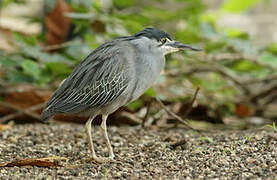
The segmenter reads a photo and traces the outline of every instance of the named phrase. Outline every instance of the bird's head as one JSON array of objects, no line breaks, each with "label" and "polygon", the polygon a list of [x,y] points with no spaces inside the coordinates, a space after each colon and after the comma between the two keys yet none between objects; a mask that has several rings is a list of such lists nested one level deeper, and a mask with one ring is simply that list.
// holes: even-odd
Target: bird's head
[{"label": "bird's head", "polygon": [[165,55],[170,53],[175,52],[182,50],[189,50],[198,51],[202,50],[202,49],[186,44],[179,42],[173,39],[172,36],[165,32],[156,28],[145,28],[145,29],[135,34],[134,36],[139,38],[140,37],[145,37],[149,39],[153,45],[153,46],[157,48]]}]

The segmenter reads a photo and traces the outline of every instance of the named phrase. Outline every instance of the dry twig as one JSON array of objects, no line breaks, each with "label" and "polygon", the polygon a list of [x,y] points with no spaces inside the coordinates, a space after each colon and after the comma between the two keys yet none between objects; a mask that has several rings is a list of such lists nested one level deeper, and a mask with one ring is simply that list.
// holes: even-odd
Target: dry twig
[{"label": "dry twig", "polygon": [[257,59],[257,57],[253,56],[246,55],[239,53],[222,53],[224,54],[208,55],[206,58],[207,60],[212,62],[216,61],[220,61],[225,60],[234,61],[247,60],[257,65],[263,66],[268,68],[270,70],[274,71],[274,68],[268,64],[262,62]]},{"label": "dry twig", "polygon": [[[156,97],[156,99],[157,101],[166,112],[177,120],[179,121],[190,129],[197,132],[200,132],[200,130],[195,129],[192,127],[191,126],[188,121],[185,120],[179,116],[175,113],[170,110],[164,105],[160,99]],[[199,89],[198,87],[194,95],[193,100],[191,104],[192,106],[194,102],[198,93]],[[187,113],[185,114],[187,114],[191,111],[187,111]]]},{"label": "dry twig", "polygon": [[182,74],[170,74],[170,76],[188,76],[197,73],[210,72],[214,72],[219,74],[228,79],[235,84],[239,88],[245,93],[243,94],[251,94],[251,91],[246,87],[244,83],[239,80],[240,78],[231,73],[228,69],[225,68],[220,66],[221,67],[210,65],[212,66],[202,66],[195,68],[191,68],[189,71],[181,73]]},{"label": "dry twig", "polygon": [[46,103],[43,103],[30,107],[26,109],[23,109],[15,106],[9,103],[5,102],[0,102],[0,105],[14,110],[17,111],[17,112],[7,115],[1,118],[0,119],[0,123],[3,123],[9,120],[24,114],[29,116],[35,119],[40,120],[40,116],[36,114],[35,114],[31,112],[42,108],[45,104]]},{"label": "dry twig", "polygon": [[258,100],[266,97],[270,95],[271,94],[277,94],[274,92],[277,92],[277,83],[268,88],[266,89],[265,87],[263,90],[249,98],[249,101],[252,102],[256,103]]},{"label": "dry twig", "polygon": [[198,86],[191,101],[189,107],[186,111],[184,117],[187,117],[188,115],[191,111],[193,107],[193,105],[195,101],[197,96],[200,89]]},{"label": "dry twig", "polygon": [[66,42],[58,44],[50,45],[43,47],[44,52],[45,51],[49,51],[58,50],[63,48],[68,47],[73,44],[71,43],[73,42],[69,41],[67,42]]},{"label": "dry twig", "polygon": [[41,158],[32,158],[17,160],[10,162],[8,162],[0,163],[0,167],[10,167],[19,166],[17,167],[24,166],[33,166],[44,167],[48,167],[65,166],[60,162],[65,161],[67,161],[67,158],[63,157],[55,156],[51,157]]},{"label": "dry twig", "polygon": [[277,75],[276,74],[274,75],[270,75],[262,79],[255,79],[244,82],[244,84],[250,85],[251,84],[266,83],[268,82],[277,80]]},{"label": "dry twig", "polygon": [[118,114],[122,120],[122,118],[128,118],[126,119],[130,122],[128,124],[134,125],[138,125],[142,123],[142,120],[134,114],[131,113],[126,111],[123,111]]},{"label": "dry twig", "polygon": [[142,127],[145,127],[145,124],[150,112],[150,108],[153,101],[151,100],[153,100],[152,97],[148,103],[147,101],[147,107],[146,105],[147,110],[146,108],[146,113],[143,119],[142,120]]}]

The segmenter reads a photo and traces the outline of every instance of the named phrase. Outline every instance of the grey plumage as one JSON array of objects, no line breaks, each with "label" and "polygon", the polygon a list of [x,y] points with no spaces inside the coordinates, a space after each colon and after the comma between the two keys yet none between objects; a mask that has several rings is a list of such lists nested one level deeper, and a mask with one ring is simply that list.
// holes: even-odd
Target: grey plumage
[{"label": "grey plumage", "polygon": [[99,162],[103,161],[96,156],[93,146],[91,131],[91,122],[95,116],[101,114],[103,120],[101,125],[107,145],[110,159],[114,157],[107,133],[106,126],[106,120],[108,115],[124,105],[135,100],[140,96],[151,86],[162,70],[165,64],[165,55],[174,52],[184,49],[199,50],[199,49],[176,41],[168,34],[156,28],[147,28],[132,36],[120,37],[103,44],[96,49],[81,62],[55,92],[46,105],[42,113],[42,120],[46,121],[52,117],[57,113],[78,113],[90,115],[90,119],[86,122],[86,128],[93,159]]},{"label": "grey plumage", "polygon": [[[54,94],[48,102],[42,115],[42,120],[47,120],[57,113],[77,113],[84,112],[92,108],[108,104],[118,97],[126,88],[131,77],[128,74],[128,63],[123,51],[122,46],[115,46],[115,40],[102,45],[94,51],[82,62],[76,67],[71,75],[64,81],[60,87]],[[125,39],[119,39],[124,43]]]}]

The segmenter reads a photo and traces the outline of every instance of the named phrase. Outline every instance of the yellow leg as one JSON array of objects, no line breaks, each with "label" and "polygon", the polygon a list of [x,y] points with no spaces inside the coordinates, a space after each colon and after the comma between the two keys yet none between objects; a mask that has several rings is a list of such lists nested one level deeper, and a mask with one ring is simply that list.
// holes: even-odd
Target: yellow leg
[{"label": "yellow leg", "polygon": [[88,141],[92,157],[93,160],[99,163],[103,163],[106,162],[111,161],[114,157],[113,151],[108,138],[106,126],[106,122],[107,116],[104,116],[103,114],[102,118],[103,120],[101,124],[101,130],[103,131],[105,139],[106,144],[108,148],[109,156],[109,158],[101,158],[97,157],[97,156],[94,149],[92,137],[91,130],[91,124],[95,116],[91,116],[87,122],[86,123],[86,131],[88,139]]},{"label": "yellow leg", "polygon": [[93,160],[95,160],[95,161],[100,163],[103,162],[100,158],[97,157],[95,152],[92,139],[91,130],[91,123],[95,117],[96,116],[91,116],[87,122],[86,123],[86,131],[88,139],[88,141],[91,153]]},{"label": "yellow leg", "polygon": [[105,141],[108,151],[109,155],[109,159],[112,159],[110,160],[114,159],[114,155],[112,147],[110,143],[109,137],[108,136],[106,122],[108,115],[102,115],[102,121],[101,125],[102,131],[104,135]]}]

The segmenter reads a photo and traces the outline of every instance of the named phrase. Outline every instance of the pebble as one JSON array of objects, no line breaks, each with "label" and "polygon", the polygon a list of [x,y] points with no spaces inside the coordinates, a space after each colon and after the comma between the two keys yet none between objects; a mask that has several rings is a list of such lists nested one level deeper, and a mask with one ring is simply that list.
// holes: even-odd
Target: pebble
[{"label": "pebble", "polygon": [[[38,124],[33,124],[15,125],[10,129],[0,132],[0,163],[18,159],[27,158],[58,156],[67,158],[66,167],[45,168],[29,166],[19,167],[8,167],[0,168],[0,179],[116,179],[114,178],[123,179],[272,179],[277,178],[276,172],[277,167],[276,163],[277,157],[276,149],[277,145],[277,141],[268,141],[268,134],[273,132],[261,131],[220,132],[214,133],[206,133],[205,137],[213,139],[213,143],[209,143],[198,139],[204,136],[190,131],[185,131],[180,128],[176,129],[164,130],[154,127],[141,128],[124,126],[120,127],[109,127],[109,135],[115,154],[115,160],[121,163],[115,163],[97,164],[91,161],[86,161],[90,156],[89,149],[83,125],[73,124],[54,123],[50,125]],[[95,127],[93,134],[96,152],[100,156],[107,155],[107,150],[105,146],[103,138],[98,127]],[[175,149],[171,148],[171,144],[182,140],[186,139],[186,147],[177,146]],[[246,141],[245,134],[252,138]]]}]

